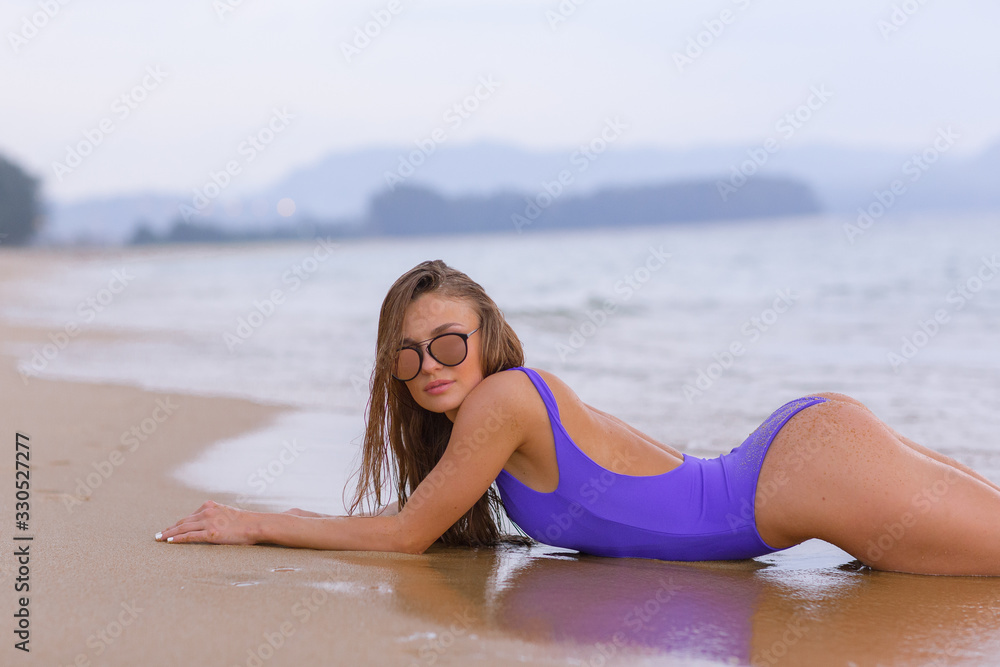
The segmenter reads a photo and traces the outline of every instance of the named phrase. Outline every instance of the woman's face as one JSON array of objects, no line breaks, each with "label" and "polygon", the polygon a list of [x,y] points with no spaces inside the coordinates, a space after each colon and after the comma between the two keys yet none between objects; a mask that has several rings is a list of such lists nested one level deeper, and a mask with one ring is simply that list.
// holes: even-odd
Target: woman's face
[{"label": "woman's face", "polygon": [[[467,339],[468,352],[465,360],[456,366],[444,366],[428,354],[426,341],[420,347],[423,359],[420,371],[415,378],[405,383],[416,403],[431,412],[444,413],[453,423],[463,400],[483,378],[480,356],[481,329]],[[468,334],[480,326],[477,311],[465,300],[442,297],[432,293],[425,293],[409,304],[404,313],[403,326],[403,346],[409,346],[447,332]]]}]

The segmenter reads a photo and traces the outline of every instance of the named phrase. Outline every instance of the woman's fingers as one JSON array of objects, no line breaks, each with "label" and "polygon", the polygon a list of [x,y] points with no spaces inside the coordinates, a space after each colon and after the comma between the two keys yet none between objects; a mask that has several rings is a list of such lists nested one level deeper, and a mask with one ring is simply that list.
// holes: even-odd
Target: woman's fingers
[{"label": "woman's fingers", "polygon": [[252,544],[251,533],[251,514],[236,508],[220,504],[210,500],[205,503],[195,512],[177,522],[166,530],[158,533],[154,536],[157,541],[167,541],[172,543],[201,542],[220,544]]},{"label": "woman's fingers", "polygon": [[180,534],[167,538],[167,542],[174,543],[199,542],[211,542],[208,532],[204,530],[200,530]]},{"label": "woman's fingers", "polygon": [[191,532],[203,531],[204,525],[201,521],[187,520],[182,523],[180,522],[162,532],[156,534],[155,539],[158,541],[167,541],[171,542],[180,541],[178,538]]}]

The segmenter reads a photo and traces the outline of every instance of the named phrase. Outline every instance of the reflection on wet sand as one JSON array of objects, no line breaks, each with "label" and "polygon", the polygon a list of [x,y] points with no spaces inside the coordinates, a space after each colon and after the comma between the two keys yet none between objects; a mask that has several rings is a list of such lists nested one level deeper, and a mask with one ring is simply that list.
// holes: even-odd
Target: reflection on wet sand
[{"label": "reflection on wet sand", "polygon": [[381,563],[342,553],[345,559],[385,569],[397,596],[396,603],[408,612],[450,628],[452,634],[494,635],[534,642],[573,644],[588,665],[601,665],[617,656],[658,654],[702,659],[715,664],[790,665],[967,665],[1000,662],[1000,577],[941,577],[872,571],[818,540],[797,555],[781,554],[758,560],[706,563],[682,563],[643,559],[602,558],[549,547],[482,549],[478,550],[435,548],[420,556]]}]

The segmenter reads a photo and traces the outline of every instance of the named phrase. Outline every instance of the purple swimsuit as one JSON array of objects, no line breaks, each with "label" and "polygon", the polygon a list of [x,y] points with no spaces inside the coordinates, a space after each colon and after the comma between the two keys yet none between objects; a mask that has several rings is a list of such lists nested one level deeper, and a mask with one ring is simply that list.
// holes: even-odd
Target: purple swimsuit
[{"label": "purple swimsuit", "polygon": [[538,542],[600,556],[647,558],[684,561],[752,558],[777,551],[762,540],[755,525],[754,503],[757,481],[765,453],[778,430],[798,411],[827,399],[820,397],[804,397],[788,402],[769,416],[744,442],[729,453],[708,460],[685,454],[682,464],[669,472],[651,476],[634,476],[615,473],[600,467],[576,446],[560,422],[558,407],[549,388],[535,370],[519,366],[507,370],[521,370],[528,375],[544,402],[552,427],[559,473],[558,487],[551,493],[536,492],[503,469],[495,480],[509,518]]}]

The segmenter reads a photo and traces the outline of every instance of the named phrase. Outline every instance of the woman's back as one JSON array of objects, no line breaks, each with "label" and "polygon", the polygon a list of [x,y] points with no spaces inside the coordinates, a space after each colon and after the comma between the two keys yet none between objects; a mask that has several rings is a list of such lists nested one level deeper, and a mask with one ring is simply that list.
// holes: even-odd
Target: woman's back
[{"label": "woman's back", "polygon": [[[778,550],[763,542],[754,525],[753,502],[759,468],[771,439],[780,426],[798,411],[826,399],[812,397],[790,402],[771,415],[741,446],[718,458],[706,459],[685,455],[682,463],[660,474],[637,476],[616,472],[596,463],[572,439],[560,419],[558,402],[540,374],[530,368],[516,367],[530,378],[542,399],[550,420],[559,475],[558,487],[547,493],[530,488],[503,469],[495,480],[509,515],[525,532],[540,541],[597,555],[685,560],[749,558]],[[625,462],[629,454],[619,450],[617,457]]]},{"label": "woman's back", "polygon": [[[562,426],[577,447],[600,467],[618,473],[636,476],[659,475],[681,465],[683,455],[678,450],[656,441],[614,417],[585,404],[572,389],[557,377],[544,370],[527,369],[543,382],[555,400]],[[538,401],[538,409],[526,440],[511,456],[504,469],[529,488],[545,493],[555,490],[559,477],[550,419],[543,407],[542,401]],[[528,384],[529,373],[524,377],[530,393],[538,393],[534,379]]]}]

